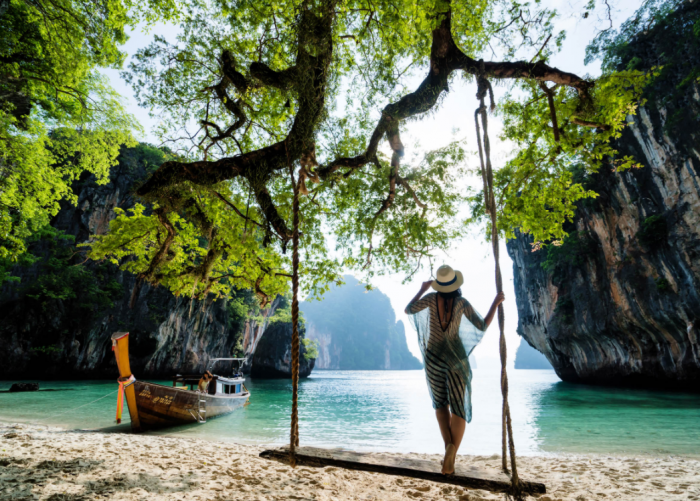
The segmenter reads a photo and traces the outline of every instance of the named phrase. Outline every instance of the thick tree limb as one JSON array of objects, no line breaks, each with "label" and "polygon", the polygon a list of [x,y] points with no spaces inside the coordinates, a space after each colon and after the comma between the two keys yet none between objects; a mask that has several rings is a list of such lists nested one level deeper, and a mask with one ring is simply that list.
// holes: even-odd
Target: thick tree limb
[{"label": "thick tree limb", "polygon": [[221,68],[225,78],[229,80],[231,84],[233,84],[240,93],[245,93],[251,85],[244,75],[237,70],[234,56],[227,50],[223,50],[221,58]]},{"label": "thick tree limb", "polygon": [[[267,85],[283,88],[293,83],[299,99],[299,109],[287,138],[279,143],[235,157],[231,157],[214,162],[166,162],[138,192],[142,196],[161,187],[176,183],[179,176],[173,174],[184,174],[183,178],[196,183],[206,185],[242,175],[246,177],[253,172],[260,177],[265,177],[275,171],[284,168],[287,164],[285,148],[292,162],[298,160],[303,152],[315,143],[314,133],[323,110],[328,69],[332,56],[331,30],[333,19],[332,15],[317,17],[310,11],[305,10],[301,20],[299,49],[296,66],[277,73],[261,63],[251,63],[250,74]],[[221,58],[222,69],[226,81],[232,83],[239,92],[244,92],[252,85],[236,68],[235,60],[229,51],[224,51]],[[317,56],[312,56],[305,50],[303,40],[308,30],[321,40],[316,48]],[[238,116],[239,110],[234,108],[235,102],[222,93],[219,97],[231,112]],[[292,77],[300,74],[311,75],[310,80]],[[225,90],[218,85],[214,90],[220,91]]]},{"label": "thick tree limb", "polygon": [[257,62],[253,62],[250,66],[250,70],[251,76],[260,81],[263,85],[277,88],[283,90],[291,90],[298,79],[298,73],[296,65],[285,70],[279,71],[273,70],[263,63]]},{"label": "thick tree limb", "polygon": [[[372,136],[365,152],[355,157],[338,158],[318,170],[320,178],[327,178],[340,168],[356,169],[368,164],[376,153],[379,141],[388,128],[390,123],[395,120],[399,121],[429,111],[436,104],[440,94],[448,89],[448,78],[453,71],[461,70],[474,75],[481,74],[481,62],[466,56],[455,44],[451,31],[451,11],[444,13],[441,24],[433,30],[429,73],[416,90],[397,101],[386,106]],[[581,78],[574,74],[565,72],[541,62],[530,63],[522,62],[483,62],[484,76],[501,79],[520,78],[551,82],[575,88],[585,96],[594,84]]]},{"label": "thick tree limb", "polygon": [[[532,79],[544,82],[549,82],[574,88],[581,94],[587,95],[588,90],[594,86],[594,82],[587,81],[572,73],[565,72],[539,61],[534,63],[521,61],[517,62],[484,62],[485,77],[500,79]],[[479,74],[479,62],[459,52],[455,69],[461,69],[473,75]]]},{"label": "thick tree limb", "polygon": [[582,126],[600,129],[601,130],[606,131],[610,130],[610,125],[604,124],[584,120],[577,117],[573,117],[569,120],[573,123],[577,125]]},{"label": "thick tree limb", "polygon": [[[262,84],[295,92],[298,100],[298,112],[286,139],[265,148],[213,162],[165,162],[137,192],[141,196],[187,181],[202,185],[209,185],[244,175],[255,187],[256,199],[269,223],[284,240],[290,239],[291,233],[274,206],[270,195],[264,185],[273,174],[298,159],[314,145],[316,128],[322,115],[326,96],[327,74],[333,51],[332,28],[334,15],[331,1],[327,12],[318,16],[310,10],[303,10],[299,26],[298,52],[295,65],[283,71],[275,71],[261,63],[251,63],[249,70],[251,77]],[[380,140],[387,134],[390,144],[400,121],[428,111],[434,107],[442,93],[448,89],[448,78],[455,70],[497,79],[523,78],[569,86],[576,89],[584,99],[593,83],[540,62],[481,62],[470,58],[457,47],[451,33],[451,10],[441,14],[441,23],[433,30],[429,72],[416,90],[385,107],[364,152],[354,157],[340,157],[317,169],[320,179],[328,179],[341,168],[350,168],[349,173],[369,163],[375,158]],[[227,79],[242,93],[252,85],[237,69],[231,53],[223,52],[222,57],[222,70]],[[399,159],[403,152],[403,146],[398,150],[393,148],[389,195],[376,215],[381,214],[391,203],[399,177]],[[584,121],[572,121],[580,125],[597,126]],[[314,45],[314,56],[305,47]]]},{"label": "thick tree limb", "polygon": [[258,297],[260,301],[260,308],[264,308],[270,303],[270,299],[268,295],[262,290],[260,286],[265,275],[260,275],[257,279],[254,284],[254,292]]},{"label": "thick tree limb", "polygon": [[279,236],[286,242],[292,238],[293,233],[287,226],[283,218],[279,214],[266,187],[262,186],[254,189],[256,200],[267,220]]},{"label": "thick tree limb", "polygon": [[[155,172],[151,176],[136,192],[138,196],[148,196],[158,191],[179,185],[185,181],[200,185],[210,185],[239,176],[251,161],[251,153],[237,157],[226,158],[215,161],[201,161],[189,162],[171,161],[163,163],[159,169]],[[255,153],[260,154],[258,149]]]}]

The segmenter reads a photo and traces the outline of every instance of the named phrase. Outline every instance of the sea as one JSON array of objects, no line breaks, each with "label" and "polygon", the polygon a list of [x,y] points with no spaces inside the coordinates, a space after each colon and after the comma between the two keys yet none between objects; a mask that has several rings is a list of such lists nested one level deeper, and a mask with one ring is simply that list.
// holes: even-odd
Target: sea
[{"label": "sea", "polygon": [[[700,457],[700,394],[576,385],[562,382],[552,370],[509,370],[509,397],[517,453],[522,455],[579,454],[677,456]],[[333,371],[317,370],[299,384],[300,441],[302,445],[345,448],[350,450],[431,453],[441,453],[443,447],[428,392],[423,371]],[[123,424],[116,426],[117,382],[101,381],[38,381],[43,391],[27,393],[7,393],[13,381],[0,381],[0,421],[59,426],[69,429],[88,429],[127,434],[130,429],[128,413],[125,407]],[[251,393],[249,405],[229,415],[210,420],[205,424],[192,424],[149,433],[161,435],[260,445],[282,445],[288,442],[292,388],[289,380],[264,380],[247,378],[246,384]],[[500,453],[502,404],[498,369],[475,369],[472,384],[473,419],[467,427],[460,454],[492,455]]]}]

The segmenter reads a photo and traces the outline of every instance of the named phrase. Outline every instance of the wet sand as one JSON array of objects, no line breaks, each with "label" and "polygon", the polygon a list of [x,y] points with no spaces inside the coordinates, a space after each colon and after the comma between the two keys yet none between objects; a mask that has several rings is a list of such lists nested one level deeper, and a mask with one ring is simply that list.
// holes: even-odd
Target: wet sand
[{"label": "wet sand", "polygon": [[[263,447],[178,438],[88,431],[73,431],[29,425],[0,423],[0,500],[38,500],[61,501],[102,500],[281,500],[403,500],[412,499],[470,501],[503,499],[503,495],[420,480],[331,468],[290,467],[257,457]],[[700,463],[697,459],[676,457],[617,457],[586,455],[522,456],[518,464],[521,476],[529,480],[545,482],[548,493],[539,497],[540,501],[636,500],[655,501],[700,500]],[[500,464],[500,456],[459,456],[458,461],[496,469]],[[438,461],[442,458],[434,455],[412,454],[407,456]]]}]

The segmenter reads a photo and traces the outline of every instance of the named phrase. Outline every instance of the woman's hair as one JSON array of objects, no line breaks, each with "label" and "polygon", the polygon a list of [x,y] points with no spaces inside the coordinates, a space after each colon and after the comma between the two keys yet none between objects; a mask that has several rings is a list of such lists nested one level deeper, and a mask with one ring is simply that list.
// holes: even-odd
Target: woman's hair
[{"label": "woman's hair", "polygon": [[443,292],[437,291],[438,295],[445,299],[460,297],[462,296],[461,290],[459,287],[457,290],[450,292]]}]

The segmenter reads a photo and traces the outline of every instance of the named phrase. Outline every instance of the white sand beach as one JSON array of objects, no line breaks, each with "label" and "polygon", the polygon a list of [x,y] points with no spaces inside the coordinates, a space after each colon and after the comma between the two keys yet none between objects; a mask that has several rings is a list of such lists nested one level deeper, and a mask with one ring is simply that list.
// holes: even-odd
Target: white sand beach
[{"label": "white sand beach", "polygon": [[[30,500],[75,501],[104,499],[123,500],[319,500],[404,500],[409,499],[473,501],[503,499],[503,495],[420,480],[331,468],[291,467],[259,458],[262,447],[169,437],[68,430],[21,424],[0,424],[0,500]],[[700,499],[700,460],[680,457],[617,457],[567,456],[520,457],[519,468],[522,478],[544,482],[548,493],[539,497],[540,501],[571,500],[628,500],[663,501]],[[500,457],[460,456],[458,461],[496,468],[500,463]],[[438,456],[415,454],[410,457],[439,460]]]}]

